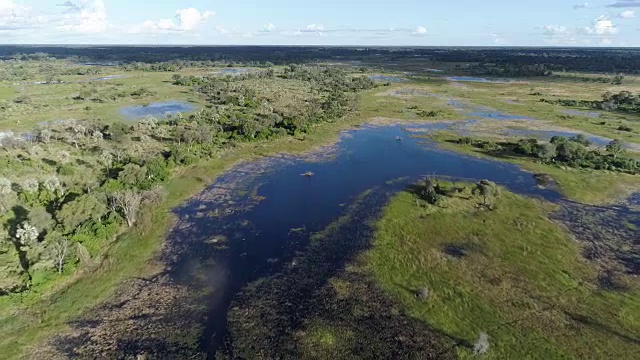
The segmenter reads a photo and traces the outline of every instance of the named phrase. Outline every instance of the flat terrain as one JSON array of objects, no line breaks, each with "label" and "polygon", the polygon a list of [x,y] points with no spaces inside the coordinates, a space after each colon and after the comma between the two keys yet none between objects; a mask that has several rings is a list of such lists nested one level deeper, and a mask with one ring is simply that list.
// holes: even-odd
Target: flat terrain
[{"label": "flat terrain", "polygon": [[[618,279],[621,289],[603,289],[597,285],[597,268],[581,256],[581,246],[559,225],[547,219],[547,213],[553,209],[546,204],[504,192],[495,202],[495,211],[478,208],[483,199],[465,192],[446,199],[437,206],[424,203],[411,193],[403,192],[390,201],[377,225],[372,249],[364,254],[361,261],[383,288],[402,304],[409,314],[468,344],[473,344],[481,332],[488,333],[491,350],[486,358],[576,358],[607,359],[611,357],[633,359],[637,353],[640,324],[636,315],[640,310],[638,279],[622,275]],[[462,347],[459,354],[463,358],[472,358],[471,351]],[[428,298],[421,300],[417,295],[422,288],[428,288]]]},{"label": "flat terrain", "polygon": [[[58,356],[142,356],[178,349],[180,356],[199,354],[209,345],[229,357],[287,353],[295,358],[316,359],[327,353],[336,358],[394,357],[404,349],[423,358],[472,358],[478,337],[488,335],[488,358],[633,358],[639,351],[640,286],[637,277],[637,241],[632,240],[640,219],[626,198],[640,187],[640,175],[620,168],[595,169],[489,151],[458,142],[463,137],[494,143],[534,138],[544,147],[553,135],[583,136],[591,141],[586,148],[602,157],[631,160],[640,158],[640,114],[620,106],[608,112],[598,107],[605,94],[640,94],[640,77],[629,75],[615,86],[611,75],[585,71],[558,72],[545,76],[487,78],[488,82],[460,81],[450,76],[467,75],[480,63],[406,58],[388,65],[372,56],[369,60],[334,61],[306,66],[235,64],[235,68],[274,73],[220,82],[222,64],[155,71],[127,66],[81,66],[70,60],[0,62],[0,132],[39,135],[0,149],[0,161],[11,190],[3,192],[0,240],[0,259],[12,258],[0,285],[28,277],[29,289],[0,296],[0,348],[7,358],[54,358]],[[304,180],[309,192],[324,169],[319,159],[332,162],[336,141],[357,137],[357,129],[369,126],[391,129],[388,134],[353,143],[355,150],[368,146],[387,164],[428,176],[430,162],[441,165],[436,155],[402,168],[419,151],[447,152],[453,168],[461,157],[477,160],[478,172],[514,164],[551,182],[532,189],[557,192],[552,203],[503,190],[488,208],[472,190],[473,183],[455,182],[462,190],[434,205],[425,200],[419,186],[398,186],[409,179],[385,179],[370,192],[345,194],[334,185],[319,190],[344,195],[344,202],[319,207],[318,214],[343,214],[323,230],[312,216],[282,230],[283,219],[260,218],[259,203],[288,200],[287,193],[273,199],[261,196],[273,186],[269,181],[224,194],[224,201],[210,209],[202,190],[213,184],[227,189],[253,178],[272,179],[267,165],[236,174],[237,165],[317,151],[284,182],[293,192]],[[165,119],[128,120],[119,112],[123,107],[175,100],[194,104],[195,112]],[[39,266],[20,263],[17,230],[28,220],[43,229],[35,241],[48,247],[31,260]],[[148,195],[131,230],[123,210],[114,207],[111,197],[128,189]],[[185,242],[169,243],[169,234],[199,218],[219,224],[224,237],[185,232]],[[46,258],[60,239],[49,234],[63,234],[74,246],[59,270]],[[342,159],[348,168],[375,167],[352,152]],[[394,164],[382,149],[390,143],[409,157]],[[219,287],[232,289],[218,309],[207,301],[212,293],[217,300]],[[289,206],[300,214],[313,205],[302,195]],[[622,140],[620,153],[610,154],[606,147],[614,139]],[[219,268],[231,272],[235,283],[215,277]],[[519,173],[511,185],[532,182],[531,177]],[[55,177],[60,189],[48,193],[47,182]],[[176,78],[193,76],[193,84],[177,85]],[[381,76],[374,86],[360,80],[368,76]],[[62,208],[78,199],[77,214]],[[389,169],[364,169],[384,178]],[[255,203],[243,210],[240,203],[248,195]],[[212,314],[228,318],[219,329]],[[54,136],[43,141],[42,129],[50,130]],[[191,202],[204,201],[203,208],[188,208]],[[414,140],[425,146],[417,150],[409,146]],[[36,179],[35,191],[24,190]],[[355,179],[346,173],[341,183]],[[183,313],[171,312],[178,303]],[[253,236],[266,236],[254,244]]]}]

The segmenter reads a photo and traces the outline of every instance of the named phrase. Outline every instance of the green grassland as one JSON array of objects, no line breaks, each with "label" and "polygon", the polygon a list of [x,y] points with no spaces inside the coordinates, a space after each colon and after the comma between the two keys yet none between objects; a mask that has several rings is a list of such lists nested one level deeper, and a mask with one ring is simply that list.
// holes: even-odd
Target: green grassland
[{"label": "green grassland", "polygon": [[[483,200],[468,193],[446,198],[439,206],[423,204],[418,208],[416,196],[408,192],[402,192],[389,203],[378,223],[372,249],[362,256],[362,262],[383,289],[402,305],[408,314],[469,345],[458,347],[460,358],[472,358],[472,346],[482,331],[489,335],[489,351],[484,359],[523,359],[527,358],[564,359],[631,359],[637,356],[640,333],[640,288],[637,279],[624,276],[626,291],[603,290],[595,285],[596,267],[581,257],[579,244],[572,239],[563,228],[547,219],[549,205],[506,192],[496,200],[494,211],[489,211],[477,206]],[[425,287],[429,288],[429,297],[423,301],[415,293]],[[464,255],[447,254],[446,249],[462,249]]]}]

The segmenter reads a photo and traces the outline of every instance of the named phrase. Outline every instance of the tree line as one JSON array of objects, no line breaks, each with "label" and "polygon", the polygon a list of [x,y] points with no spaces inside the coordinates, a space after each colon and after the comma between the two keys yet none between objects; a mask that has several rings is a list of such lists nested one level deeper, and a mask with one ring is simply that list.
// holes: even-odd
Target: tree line
[{"label": "tree line", "polygon": [[496,142],[465,137],[454,140],[459,144],[470,145],[491,154],[507,154],[535,159],[537,161],[548,164],[557,164],[572,167],[600,170],[606,170],[627,173],[636,175],[640,173],[640,161],[624,156],[625,150],[625,144],[619,140],[613,140],[605,146],[604,151],[597,149],[590,149],[591,142],[583,135],[579,135],[569,138],[554,135],[548,143],[540,142],[536,139],[522,139],[515,141]]}]

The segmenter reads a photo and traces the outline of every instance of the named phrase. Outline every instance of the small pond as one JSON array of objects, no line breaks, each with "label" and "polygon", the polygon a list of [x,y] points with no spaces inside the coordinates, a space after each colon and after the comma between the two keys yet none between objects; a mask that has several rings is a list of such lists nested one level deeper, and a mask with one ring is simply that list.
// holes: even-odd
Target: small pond
[{"label": "small pond", "polygon": [[405,78],[385,75],[368,75],[371,80],[383,82],[404,82],[409,81]]},{"label": "small pond", "polygon": [[448,80],[458,82],[468,82],[489,83],[505,83],[510,82],[509,80],[501,79],[490,79],[478,77],[460,76],[452,76],[447,78]]},{"label": "small pond", "polygon": [[148,116],[152,116],[158,118],[162,118],[169,114],[174,115],[178,113],[185,113],[194,111],[197,107],[195,105],[187,102],[174,100],[172,101],[158,102],[145,105],[137,105],[125,107],[119,110],[120,114],[130,120],[140,119]]},{"label": "small pond", "polygon": [[127,76],[123,75],[109,75],[107,76],[99,77],[82,80],[78,81],[81,82],[101,81],[106,81],[116,79],[124,78]]},{"label": "small pond", "polygon": [[230,75],[236,75],[245,74],[249,72],[249,69],[247,68],[224,68],[226,69],[222,69],[216,72],[217,74]]}]

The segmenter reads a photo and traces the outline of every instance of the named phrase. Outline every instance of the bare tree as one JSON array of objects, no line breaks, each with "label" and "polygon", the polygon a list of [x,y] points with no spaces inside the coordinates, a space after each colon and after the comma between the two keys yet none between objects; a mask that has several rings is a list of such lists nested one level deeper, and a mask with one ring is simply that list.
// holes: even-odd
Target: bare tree
[{"label": "bare tree", "polygon": [[100,159],[105,166],[108,173],[109,172],[113,163],[114,159],[114,157],[112,153],[108,151],[104,151],[101,155]]},{"label": "bare tree", "polygon": [[2,177],[0,177],[0,204],[4,210],[4,211],[8,211],[7,207],[5,203],[6,198],[12,193],[12,184],[10,180],[6,178]]},{"label": "bare tree", "polygon": [[54,253],[56,263],[57,265],[59,275],[62,273],[64,262],[67,256],[68,251],[69,247],[69,240],[64,237],[58,237],[52,242]]},{"label": "bare tree", "polygon": [[125,190],[116,193],[112,195],[111,200],[116,208],[121,210],[125,217],[130,228],[136,223],[137,217],[137,213],[141,204],[143,198],[142,194],[133,190]]}]

